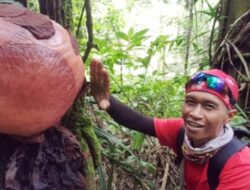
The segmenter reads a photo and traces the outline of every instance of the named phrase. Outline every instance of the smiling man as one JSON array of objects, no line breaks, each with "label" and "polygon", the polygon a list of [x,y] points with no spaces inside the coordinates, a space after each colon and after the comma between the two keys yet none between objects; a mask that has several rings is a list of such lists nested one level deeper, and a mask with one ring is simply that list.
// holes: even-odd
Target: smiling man
[{"label": "smiling man", "polygon": [[177,140],[180,132],[184,127],[184,137],[181,150],[184,157],[183,161],[184,165],[184,188],[187,190],[207,190],[211,189],[224,190],[243,190],[250,189],[250,148],[245,146],[231,156],[225,164],[219,176],[219,181],[216,187],[211,188],[208,177],[208,167],[211,160],[225,147],[230,144],[234,136],[234,132],[229,123],[236,113],[235,106],[239,94],[238,85],[232,77],[221,71],[216,69],[199,72],[192,77],[185,86],[186,91],[185,98],[182,109],[182,118],[173,118],[163,119],[146,117],[134,111],[111,96],[109,92],[109,76],[99,60],[93,60],[91,64],[91,92],[100,108],[107,111],[115,121],[124,126],[158,138],[161,145],[171,147],[177,154],[179,151]]}]

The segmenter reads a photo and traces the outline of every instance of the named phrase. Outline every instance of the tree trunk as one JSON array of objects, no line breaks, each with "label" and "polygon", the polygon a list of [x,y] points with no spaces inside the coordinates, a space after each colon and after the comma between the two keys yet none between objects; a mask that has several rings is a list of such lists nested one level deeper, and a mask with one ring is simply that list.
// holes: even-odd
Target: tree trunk
[{"label": "tree trunk", "polygon": [[[62,124],[67,127],[70,127],[80,139],[81,143],[82,153],[85,159],[83,172],[85,176],[86,185],[85,190],[91,190],[96,189],[95,179],[96,179],[94,167],[97,167],[100,163],[100,145],[94,133],[90,117],[84,104],[85,95],[84,90],[87,86],[83,86],[83,91],[67,114],[65,116],[63,119]],[[68,29],[73,30],[72,5],[71,0],[39,0],[40,5],[40,9],[43,14],[47,14],[51,19],[53,19]],[[0,134],[0,164],[0,190],[5,190],[5,172],[9,161],[11,156],[18,147],[20,147],[20,143],[6,135]],[[18,0],[18,2],[27,7],[27,0]],[[15,1],[13,0],[13,4]]]},{"label": "tree trunk", "polygon": [[186,52],[184,66],[184,74],[187,75],[188,71],[189,63],[190,49],[192,42],[191,38],[192,38],[193,22],[193,6],[194,8],[193,0],[188,0],[187,3],[187,7],[189,11],[188,26],[187,24],[186,35],[186,39],[187,43],[186,48]]},{"label": "tree trunk", "polygon": [[73,24],[72,5],[72,1],[70,0],[39,0],[40,8],[40,12],[47,15],[52,19],[61,24],[67,29],[73,31]]},{"label": "tree trunk", "polygon": [[[87,186],[86,184],[85,190],[91,190],[96,189],[95,179],[96,179],[94,167],[95,169],[100,163],[100,145],[98,141],[94,132],[93,127],[88,114],[84,105],[85,93],[86,84],[84,84],[82,93],[78,97],[72,107],[62,120],[62,124],[66,127],[74,130],[78,137],[81,138],[82,151],[85,156],[86,161],[84,170]],[[73,25],[72,4],[72,0],[39,0],[40,8],[40,12],[47,15],[70,31],[73,31]],[[92,17],[91,20],[92,23]]]},{"label": "tree trunk", "polygon": [[250,61],[250,35],[249,37],[250,29],[250,11],[248,14],[244,14],[250,9],[250,0],[222,0],[221,3],[221,18],[225,18],[220,20],[219,27],[220,28],[218,38],[217,50],[213,60],[212,66],[221,69],[235,77],[241,89],[240,94],[239,100],[239,104],[242,109],[246,114],[249,119],[250,119]]}]

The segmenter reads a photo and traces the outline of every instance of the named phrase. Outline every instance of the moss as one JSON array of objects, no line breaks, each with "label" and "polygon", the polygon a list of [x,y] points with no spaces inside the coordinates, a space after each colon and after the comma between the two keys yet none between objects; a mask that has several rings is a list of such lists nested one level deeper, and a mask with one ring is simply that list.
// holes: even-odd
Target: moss
[{"label": "moss", "polygon": [[90,116],[88,113],[84,103],[85,97],[84,95],[80,95],[73,105],[71,109],[62,120],[63,125],[72,130],[75,135],[81,140],[81,148],[86,160],[84,172],[86,175],[86,177],[88,185],[87,189],[90,190],[96,189],[95,186],[95,169],[99,166],[101,161],[100,156],[101,147],[99,142],[95,134]]},{"label": "moss", "polygon": [[63,0],[63,4],[62,19],[63,26],[71,31],[75,30],[74,29],[73,21],[72,6],[72,0]]},{"label": "moss", "polygon": [[[85,127],[81,129],[82,131],[82,136],[86,141],[90,150],[91,155],[93,158],[93,162],[96,169],[100,164],[100,147],[101,147],[97,138],[93,129],[92,123],[88,124],[90,125],[83,126]],[[79,126],[80,128],[82,127],[80,126]]]},{"label": "moss", "polygon": [[89,148],[85,139],[81,139],[81,145],[82,151],[85,157],[85,162],[86,160],[84,167],[85,165],[84,169],[85,168],[84,172],[86,179],[87,184],[86,189],[87,190],[92,190],[96,189],[95,178],[95,171],[93,163],[93,160],[89,153]]},{"label": "moss", "polygon": [[99,166],[100,162],[100,157],[101,147],[99,142],[95,134],[91,120],[88,112],[84,105],[84,100],[85,96],[80,96],[75,102],[70,111],[67,115],[63,120],[63,125],[69,128],[72,128],[79,138],[83,139],[86,141],[92,157],[93,157],[93,162],[96,169]]}]

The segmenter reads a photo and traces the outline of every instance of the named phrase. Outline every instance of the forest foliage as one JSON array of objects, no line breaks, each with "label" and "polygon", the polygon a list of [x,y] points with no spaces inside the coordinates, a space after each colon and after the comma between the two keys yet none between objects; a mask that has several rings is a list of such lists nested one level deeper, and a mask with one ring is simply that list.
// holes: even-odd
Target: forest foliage
[{"label": "forest foliage", "polygon": [[[161,29],[156,34],[152,34],[151,29],[155,27],[153,23],[150,27],[128,26],[128,15],[133,11],[142,7],[149,11],[155,0],[128,0],[122,10],[109,0],[91,1],[94,41],[94,45],[85,63],[86,73],[88,79],[89,66],[90,60],[94,57],[100,57],[110,75],[111,93],[123,102],[139,112],[152,117],[179,117],[183,98],[184,90],[183,86],[188,78],[196,71],[208,68],[214,53],[214,46],[218,32],[218,22],[220,18],[218,14],[218,0],[197,0],[193,1],[181,0],[161,0],[167,6],[177,2],[181,12],[170,18],[166,15],[161,15]],[[172,154],[169,150],[160,148],[157,141],[140,133],[128,130],[117,124],[105,113],[99,110],[91,96],[85,98],[88,113],[102,147],[102,163],[97,170],[99,189],[163,189],[167,186],[176,187],[178,183],[170,175],[166,175],[166,171],[175,175],[175,169],[171,164]],[[85,23],[86,19],[84,9],[84,0],[73,0],[73,31],[78,41],[82,54],[87,49],[88,34]],[[248,122],[244,114],[239,114],[233,122],[237,125]],[[39,11],[38,0],[29,0],[28,8]],[[167,33],[166,28],[175,28],[175,33]]]}]

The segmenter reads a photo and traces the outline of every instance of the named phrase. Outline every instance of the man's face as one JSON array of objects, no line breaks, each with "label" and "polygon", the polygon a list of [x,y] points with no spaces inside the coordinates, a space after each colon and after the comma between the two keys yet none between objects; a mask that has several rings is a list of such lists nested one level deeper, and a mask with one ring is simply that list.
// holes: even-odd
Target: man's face
[{"label": "man's face", "polygon": [[224,125],[234,116],[235,112],[234,110],[228,110],[225,104],[216,96],[209,93],[196,91],[194,92],[190,92],[186,94],[184,103],[182,109],[182,114],[184,121],[186,135],[190,138],[194,146],[200,146],[205,143],[219,135]]}]

